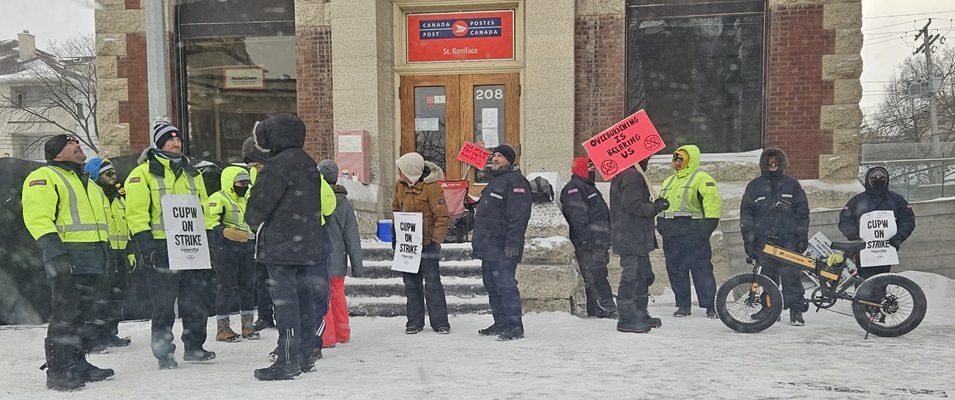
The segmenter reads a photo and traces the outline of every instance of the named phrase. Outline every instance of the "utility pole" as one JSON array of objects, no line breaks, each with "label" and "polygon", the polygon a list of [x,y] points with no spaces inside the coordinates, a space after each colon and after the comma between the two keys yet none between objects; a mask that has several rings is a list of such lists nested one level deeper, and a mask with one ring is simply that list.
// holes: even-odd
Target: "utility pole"
[{"label": "utility pole", "polygon": [[146,10],[146,39],[148,104],[149,108],[150,128],[153,122],[158,119],[168,119],[170,99],[169,92],[169,67],[168,56],[169,48],[166,41],[165,16],[166,0],[149,0],[144,2]]},{"label": "utility pole", "polygon": [[921,36],[923,43],[913,53],[913,55],[923,52],[926,58],[927,77],[930,89],[928,93],[929,97],[931,132],[931,142],[933,145],[933,157],[937,158],[941,158],[941,150],[939,144],[939,139],[937,115],[935,91],[931,90],[933,74],[932,47],[935,42],[940,37],[939,33],[933,36],[929,34],[928,28],[932,22],[931,17],[923,28],[919,32],[915,37],[916,42]]}]

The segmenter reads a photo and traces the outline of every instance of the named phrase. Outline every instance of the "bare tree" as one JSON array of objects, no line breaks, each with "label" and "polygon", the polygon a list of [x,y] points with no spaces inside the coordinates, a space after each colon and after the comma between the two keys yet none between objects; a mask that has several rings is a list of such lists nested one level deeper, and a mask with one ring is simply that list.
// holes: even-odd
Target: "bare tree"
[{"label": "bare tree", "polygon": [[[28,64],[23,77],[17,85],[22,86],[31,93],[25,97],[18,97],[12,93],[0,93],[0,112],[7,113],[20,129],[25,131],[44,124],[52,124],[65,133],[73,134],[86,146],[96,152],[98,140],[95,47],[95,37],[90,34],[78,34],[62,42],[51,41],[48,47],[49,52],[37,51],[37,61]],[[30,145],[38,145],[46,138],[40,138]]]},{"label": "bare tree", "polygon": [[[911,99],[907,94],[909,81],[928,80],[924,56],[918,55],[907,58],[899,65],[896,72],[884,87],[885,92],[876,112],[867,114],[862,131],[863,141],[867,143],[899,142],[920,143],[931,143],[931,127],[928,98]],[[955,48],[943,47],[934,55],[934,72],[943,78],[943,84],[939,93],[934,94],[936,99],[940,142],[955,142]]]}]

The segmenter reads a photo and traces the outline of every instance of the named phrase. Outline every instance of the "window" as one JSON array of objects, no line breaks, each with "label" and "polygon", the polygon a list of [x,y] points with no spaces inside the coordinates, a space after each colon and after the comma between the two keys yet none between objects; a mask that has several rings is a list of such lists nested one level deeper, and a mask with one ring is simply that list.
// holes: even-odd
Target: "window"
[{"label": "window", "polygon": [[277,113],[295,114],[297,110],[296,91],[296,54],[294,30],[294,9],[292,0],[258,0],[254,2],[235,0],[180,0],[177,7],[178,29],[182,64],[180,72],[182,117],[188,146],[187,153],[202,158],[241,163],[241,144],[251,136],[255,122]]},{"label": "window", "polygon": [[764,118],[765,2],[748,0],[702,2],[698,0],[682,1],[669,3],[649,0],[628,0],[627,19],[627,106],[630,114],[644,108],[671,151],[684,144],[697,144],[704,153],[750,151],[762,146]]},{"label": "window", "polygon": [[25,97],[23,93],[16,92],[15,96],[16,100],[16,107],[21,109],[24,105]]}]

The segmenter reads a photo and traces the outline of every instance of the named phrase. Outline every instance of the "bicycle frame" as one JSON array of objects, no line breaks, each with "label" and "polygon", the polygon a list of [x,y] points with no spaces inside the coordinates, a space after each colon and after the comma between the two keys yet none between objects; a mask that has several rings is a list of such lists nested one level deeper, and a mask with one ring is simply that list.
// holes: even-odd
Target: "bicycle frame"
[{"label": "bicycle frame", "polygon": [[[769,258],[777,261],[786,266],[799,268],[813,279],[819,288],[819,297],[814,296],[807,300],[820,308],[829,308],[839,299],[848,300],[875,307],[882,308],[881,304],[856,299],[853,293],[848,293],[849,289],[861,284],[864,280],[853,269],[847,279],[843,279],[842,272],[845,267],[845,261],[841,262],[836,268],[829,268],[826,257],[822,257],[815,259],[768,243],[763,249],[763,253]],[[848,254],[850,259],[855,254]]]}]

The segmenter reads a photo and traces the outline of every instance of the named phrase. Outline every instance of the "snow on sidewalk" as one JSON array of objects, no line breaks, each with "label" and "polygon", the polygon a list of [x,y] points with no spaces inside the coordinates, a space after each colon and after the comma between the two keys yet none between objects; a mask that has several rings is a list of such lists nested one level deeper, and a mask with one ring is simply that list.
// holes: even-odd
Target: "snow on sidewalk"
[{"label": "snow on sidewalk", "polygon": [[[132,336],[133,345],[90,357],[95,365],[116,369],[114,380],[88,384],[84,390],[67,395],[44,389],[45,374],[39,369],[46,326],[0,326],[0,398],[31,399],[65,398],[78,399],[211,399],[346,398],[362,399],[475,398],[624,398],[681,399],[800,398],[823,399],[929,399],[955,396],[952,362],[955,357],[955,283],[934,274],[904,273],[921,284],[929,300],[929,313],[918,330],[899,338],[864,337],[865,333],[852,317],[825,311],[807,313],[805,327],[792,327],[784,320],[760,334],[736,334],[717,320],[706,319],[703,310],[695,308],[689,318],[672,318],[673,305],[658,301],[650,306],[651,314],[662,318],[664,326],[647,334],[625,334],[614,331],[615,321],[579,318],[558,312],[525,315],[526,339],[503,343],[475,332],[491,323],[490,315],[452,315],[452,334],[442,336],[428,329],[416,335],[404,335],[404,318],[352,318],[352,342],[325,350],[325,358],[317,363],[318,371],[291,382],[258,382],[252,377],[252,369],[268,366],[267,353],[274,348],[277,330],[264,330],[262,340],[227,343],[214,342],[214,320],[210,317],[208,349],[217,352],[219,358],[203,364],[182,362],[182,346],[177,337],[179,370],[159,371],[148,346],[149,328],[148,321],[125,322],[120,325],[121,334]],[[836,311],[849,312],[848,303],[839,303]]]}]

